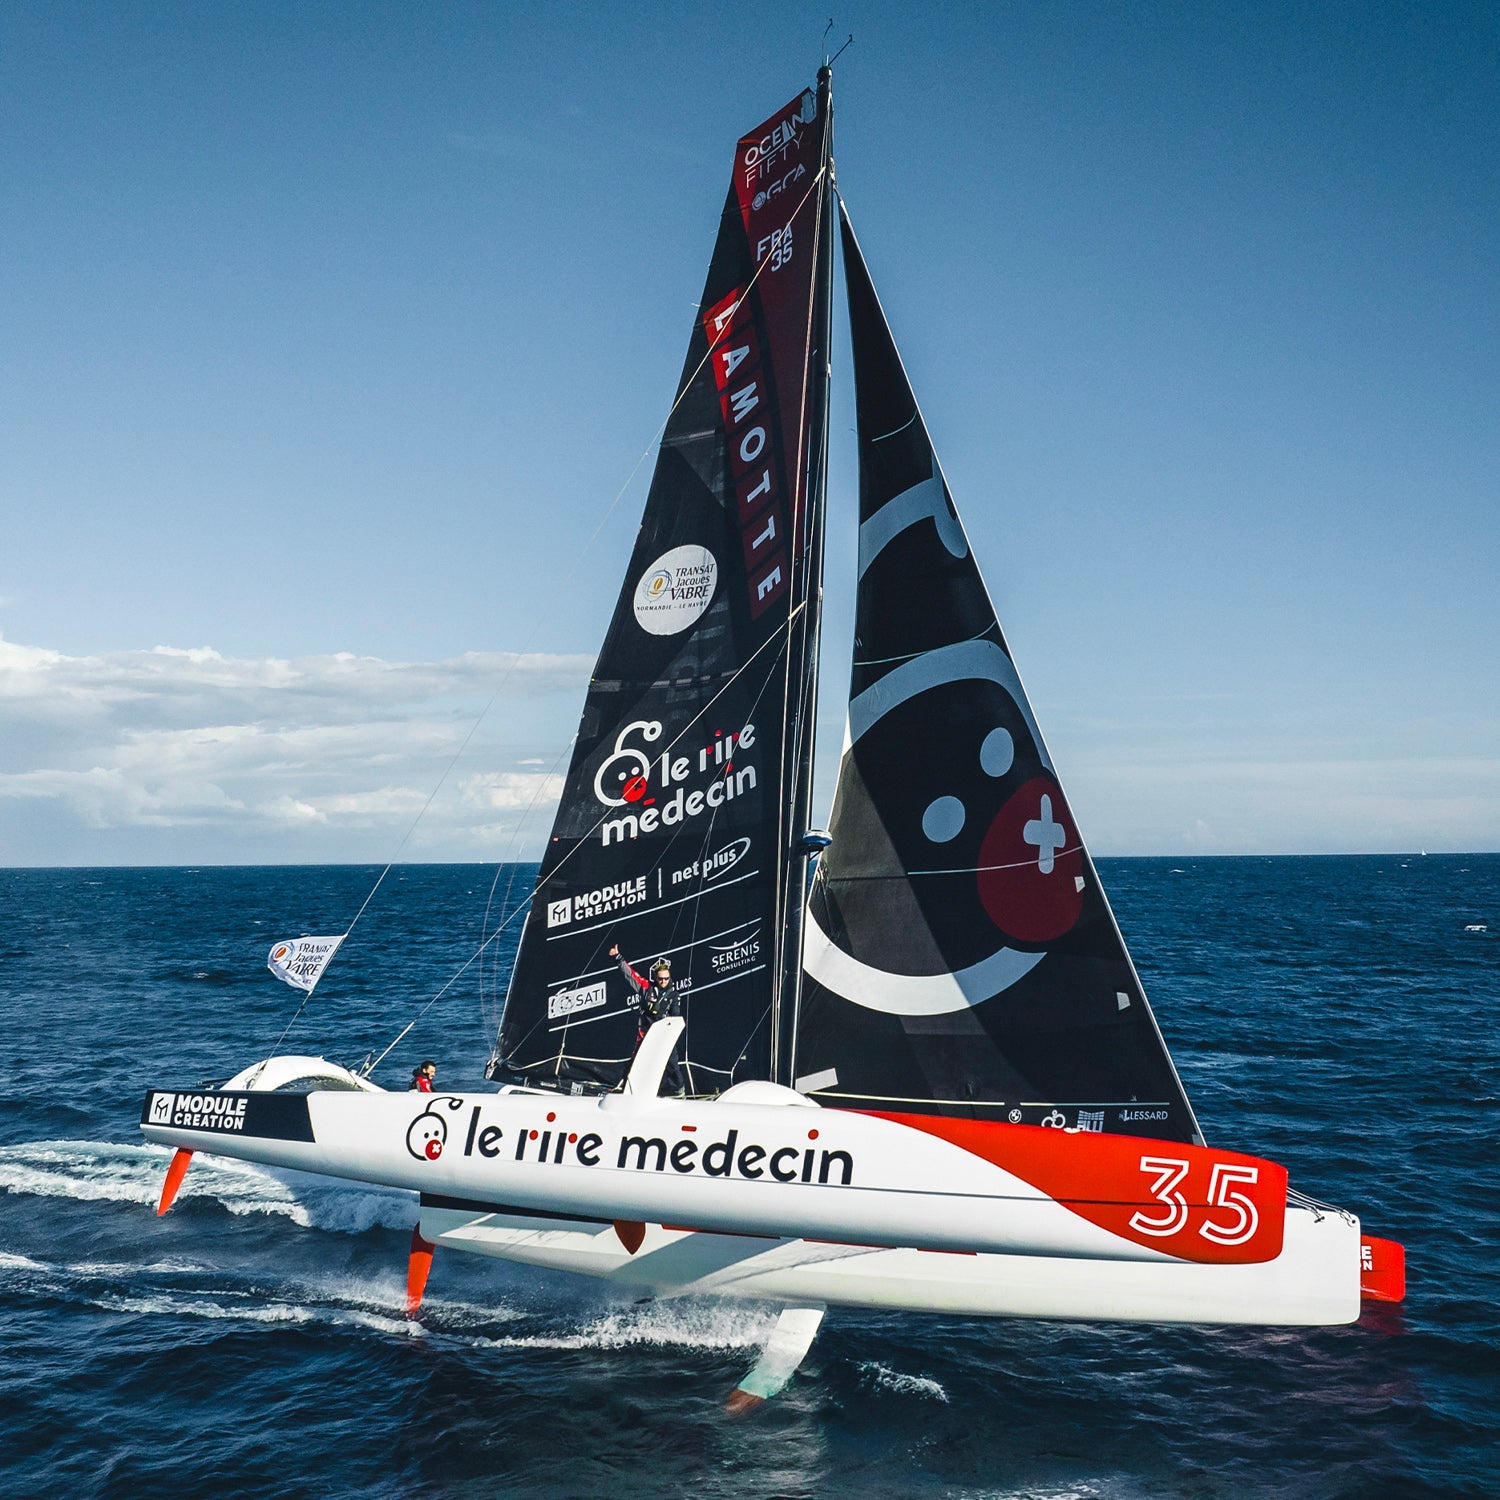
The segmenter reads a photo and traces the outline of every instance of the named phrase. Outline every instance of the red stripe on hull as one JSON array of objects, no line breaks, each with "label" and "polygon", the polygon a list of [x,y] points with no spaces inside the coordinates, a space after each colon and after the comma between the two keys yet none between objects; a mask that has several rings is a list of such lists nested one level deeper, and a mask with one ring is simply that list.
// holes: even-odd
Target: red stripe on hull
[{"label": "red stripe on hull", "polygon": [[870,1112],[890,1121],[939,1138],[1018,1177],[1080,1217],[1124,1239],[1191,1262],[1210,1264],[1260,1263],[1275,1259],[1282,1251],[1288,1172],[1278,1164],[1241,1154],[1159,1140],[936,1116]]}]

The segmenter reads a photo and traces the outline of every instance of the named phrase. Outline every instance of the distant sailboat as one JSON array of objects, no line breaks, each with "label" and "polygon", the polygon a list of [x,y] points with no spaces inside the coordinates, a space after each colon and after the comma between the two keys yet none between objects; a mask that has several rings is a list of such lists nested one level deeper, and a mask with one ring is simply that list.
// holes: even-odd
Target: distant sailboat
[{"label": "distant sailboat", "polygon": [[[391,1094],[321,1060],[269,1059],[214,1092],[152,1090],[141,1117],[146,1136],[188,1152],[199,1149],[419,1191],[409,1287],[416,1306],[436,1246],[581,1272],[664,1296],[697,1293],[774,1300],[786,1308],[763,1358],[731,1403],[739,1410],[778,1390],[805,1352],[829,1304],[1001,1316],[1281,1324],[1349,1322],[1365,1297],[1399,1299],[1405,1281],[1400,1246],[1362,1234],[1355,1217],[1289,1192],[1283,1167],[1205,1144],[1059,780],[951,498],[842,200],[837,208],[853,342],[860,457],[856,637],[847,734],[828,835],[809,829],[822,582],[835,217],[829,70],[739,142],[707,281],[633,552],[595,670],[517,957],[490,1071],[497,1093]],[[677,1009],[638,1039],[633,994],[609,953],[617,945],[632,959],[670,961]],[[680,1051],[686,1098],[658,1097],[663,1071]]]}]

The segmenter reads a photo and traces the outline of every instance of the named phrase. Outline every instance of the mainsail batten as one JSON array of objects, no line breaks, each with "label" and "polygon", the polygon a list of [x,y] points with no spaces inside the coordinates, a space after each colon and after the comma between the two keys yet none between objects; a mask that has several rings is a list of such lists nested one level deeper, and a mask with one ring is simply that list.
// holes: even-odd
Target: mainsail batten
[{"label": "mainsail batten", "polygon": [[844,261],[854,355],[860,456],[859,571],[847,745],[835,794],[831,846],[820,863],[811,898],[804,949],[806,997],[797,1040],[797,1073],[825,1104],[961,1115],[1187,1141],[1202,1138],[1068,804],[972,553],[842,203]]},{"label": "mainsail batten", "polygon": [[795,704],[808,663],[809,428],[824,399],[812,328],[827,299],[817,289],[827,229],[827,87],[804,93],[741,140],[676,402],[667,422],[634,551],[593,676],[558,811],[513,970],[499,1042],[498,1074],[578,1090],[615,1085],[630,1060],[638,1032],[630,996],[608,951],[615,945],[639,968],[667,957],[686,1005],[688,1091],[708,1094],[773,1070],[772,1008],[785,940],[784,855],[797,761]]}]

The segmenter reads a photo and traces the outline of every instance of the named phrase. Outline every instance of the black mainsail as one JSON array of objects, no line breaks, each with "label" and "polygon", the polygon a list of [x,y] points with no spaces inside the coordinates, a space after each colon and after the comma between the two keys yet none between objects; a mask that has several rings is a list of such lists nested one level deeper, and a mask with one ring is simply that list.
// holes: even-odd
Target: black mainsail
[{"label": "black mainsail", "polygon": [[688,1092],[707,1093],[774,1072],[776,1002],[801,944],[786,853],[801,836],[816,641],[831,234],[829,80],[820,74],[818,91],[807,91],[741,139],[677,399],[667,423],[633,555],[592,677],[565,785],[512,975],[499,1042],[499,1075],[577,1090],[616,1084],[631,1058],[637,1028],[628,988],[607,952],[614,943],[639,970],[666,956],[684,996]]},{"label": "black mainsail", "polygon": [[945,1114],[1190,1141],[1201,1137],[1062,789],[960,522],[847,216],[841,216],[855,370],[860,472],[859,572],[848,734],[832,811],[832,845],[820,862],[809,904],[796,1058],[797,1085],[827,1104],[889,1111]]}]

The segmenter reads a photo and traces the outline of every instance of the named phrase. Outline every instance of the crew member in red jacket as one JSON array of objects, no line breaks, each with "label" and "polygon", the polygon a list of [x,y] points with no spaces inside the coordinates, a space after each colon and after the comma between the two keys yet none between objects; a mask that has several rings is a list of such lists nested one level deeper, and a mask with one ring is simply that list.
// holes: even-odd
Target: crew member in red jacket
[{"label": "crew member in red jacket", "polygon": [[[663,956],[652,966],[650,981],[636,971],[620,953],[617,943],[609,949],[609,956],[616,959],[621,971],[632,991],[638,1015],[638,1028],[635,1046],[637,1052],[650,1026],[663,1017],[680,1014],[681,996],[678,986],[673,980],[670,960]],[[682,1093],[682,1079],[675,1044],[663,1072],[663,1091],[669,1095]]]},{"label": "crew member in red jacket", "polygon": [[436,1064],[431,1060],[424,1060],[419,1067],[413,1070],[410,1082],[408,1086],[408,1091],[433,1092],[433,1082],[436,1071]]}]

